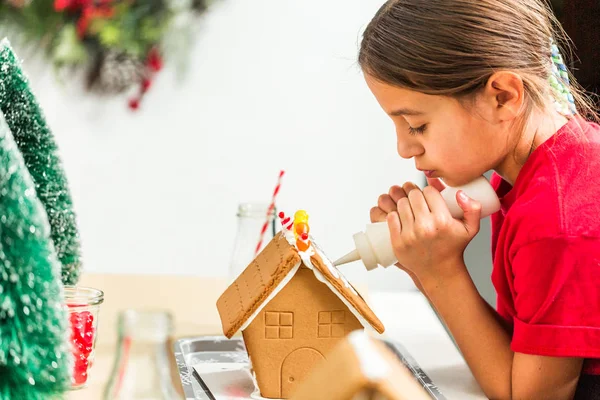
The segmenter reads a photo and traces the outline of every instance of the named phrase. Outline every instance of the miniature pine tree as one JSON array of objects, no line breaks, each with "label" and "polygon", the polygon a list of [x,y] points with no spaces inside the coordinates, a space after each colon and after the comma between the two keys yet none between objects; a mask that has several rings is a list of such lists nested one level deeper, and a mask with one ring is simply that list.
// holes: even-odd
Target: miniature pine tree
[{"label": "miniature pine tree", "polygon": [[66,311],[63,305],[63,287],[61,281],[61,266],[57,258],[50,236],[50,227],[44,207],[37,196],[34,183],[26,167],[22,156],[3,115],[0,112],[0,400],[43,400],[60,398],[70,385],[70,369],[71,359],[68,340]]},{"label": "miniature pine tree", "polygon": [[73,210],[72,201],[66,178],[57,150],[57,146],[52,133],[44,118],[43,113],[31,89],[19,62],[8,41],[5,39],[0,42],[0,110],[4,113],[6,121],[22,154],[26,165],[33,179],[38,196],[46,210],[51,229],[51,237],[62,266],[62,279],[64,284],[73,285],[78,282],[80,271],[80,246],[75,214]]}]

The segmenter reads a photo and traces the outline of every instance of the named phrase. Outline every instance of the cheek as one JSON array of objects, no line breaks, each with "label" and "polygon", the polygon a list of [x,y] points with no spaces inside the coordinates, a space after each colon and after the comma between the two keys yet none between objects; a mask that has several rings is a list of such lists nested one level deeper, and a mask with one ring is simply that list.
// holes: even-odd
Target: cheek
[{"label": "cheek", "polygon": [[476,120],[472,123],[471,136],[472,145],[470,147],[475,151],[480,152],[479,157],[493,158],[507,146],[506,137],[500,129],[498,125],[491,124],[483,120]]},{"label": "cheek", "polygon": [[456,116],[452,123],[447,124],[446,128],[448,137],[452,138],[452,147],[460,152],[467,158],[471,158],[481,151],[482,146],[489,146],[490,140],[494,138],[489,129],[489,124],[482,119],[470,113],[462,107],[454,110]]},{"label": "cheek", "polygon": [[454,158],[458,152],[458,154],[464,152],[465,147],[468,147],[471,143],[470,136],[471,129],[462,122],[464,121],[456,120],[451,123],[446,123],[440,126],[437,130],[440,133],[435,135],[435,139],[432,145],[436,148],[438,152],[442,152],[446,154],[445,158],[450,157]]}]

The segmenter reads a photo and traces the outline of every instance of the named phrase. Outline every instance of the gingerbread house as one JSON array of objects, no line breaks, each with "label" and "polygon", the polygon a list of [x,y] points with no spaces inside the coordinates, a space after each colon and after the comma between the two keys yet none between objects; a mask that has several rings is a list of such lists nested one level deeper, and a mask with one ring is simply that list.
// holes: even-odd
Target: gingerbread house
[{"label": "gingerbread house", "polygon": [[341,400],[425,400],[432,399],[415,378],[396,356],[382,342],[371,337],[362,331],[355,331],[339,342],[329,354],[327,360],[317,365],[301,384],[297,386],[291,397],[292,400],[312,400],[316,399]]},{"label": "gingerbread house", "polygon": [[253,375],[261,396],[268,398],[288,398],[297,384],[303,380],[314,366],[324,359],[329,351],[347,334],[358,329],[369,327],[382,334],[384,326],[357,291],[314,243],[303,236],[305,246],[297,246],[298,240],[290,230],[291,225],[275,235],[273,239],[218,299],[217,304],[224,333],[229,339],[241,330],[249,356]]}]

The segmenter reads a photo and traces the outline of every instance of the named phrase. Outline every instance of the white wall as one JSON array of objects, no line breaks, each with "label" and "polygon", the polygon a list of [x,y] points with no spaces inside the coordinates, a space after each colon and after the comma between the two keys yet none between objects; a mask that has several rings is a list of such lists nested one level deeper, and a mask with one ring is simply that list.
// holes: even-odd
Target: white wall
[{"label": "white wall", "polygon": [[[35,59],[24,60],[35,90],[56,135],[67,170],[80,223],[86,270],[96,272],[162,273],[225,276],[236,232],[236,207],[240,201],[268,201],[280,168],[287,171],[279,198],[279,206],[290,213],[304,207],[311,215],[311,231],[332,259],[342,254],[352,245],[351,235],[367,224],[369,209],[390,185],[408,180],[422,181],[412,162],[399,159],[396,153],[393,126],[380,109],[364,84],[356,60],[360,32],[384,0],[220,0],[205,19],[192,50],[189,76],[179,84],[171,68],[160,75],[139,112],[133,115],[126,107],[126,99],[100,99],[82,92],[79,80],[60,86],[51,70]],[[346,267],[348,278],[381,288],[411,287],[403,272],[392,270],[367,273],[357,265]]]}]

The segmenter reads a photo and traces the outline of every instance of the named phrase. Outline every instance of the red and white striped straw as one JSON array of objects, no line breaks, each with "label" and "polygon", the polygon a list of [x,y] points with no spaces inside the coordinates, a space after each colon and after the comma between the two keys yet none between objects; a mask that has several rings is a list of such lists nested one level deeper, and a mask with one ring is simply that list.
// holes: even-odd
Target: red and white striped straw
[{"label": "red and white striped straw", "polygon": [[266,220],[261,230],[260,238],[255,250],[255,256],[258,254],[262,246],[264,235],[268,227],[270,218],[273,211],[275,207],[275,201],[280,189],[281,185],[281,181],[285,171],[281,170],[279,174],[278,180],[274,190],[270,204],[267,211]]}]

